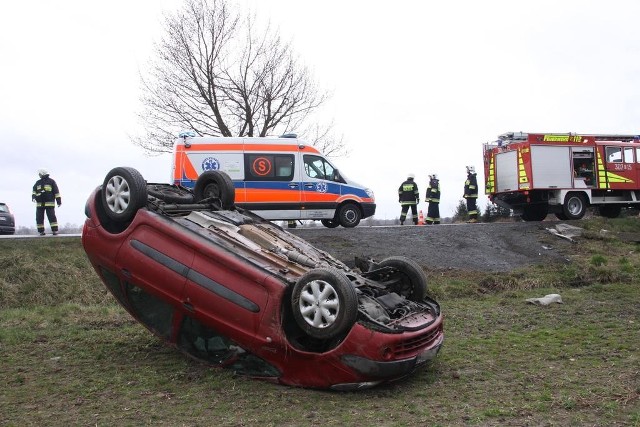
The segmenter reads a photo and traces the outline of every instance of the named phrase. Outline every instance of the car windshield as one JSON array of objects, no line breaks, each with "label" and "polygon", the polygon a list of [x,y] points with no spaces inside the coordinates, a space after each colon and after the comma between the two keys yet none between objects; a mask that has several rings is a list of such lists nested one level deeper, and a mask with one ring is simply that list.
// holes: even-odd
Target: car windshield
[{"label": "car windshield", "polygon": [[9,211],[9,209],[7,205],[2,203],[0,203],[0,212],[4,213],[8,213]]}]

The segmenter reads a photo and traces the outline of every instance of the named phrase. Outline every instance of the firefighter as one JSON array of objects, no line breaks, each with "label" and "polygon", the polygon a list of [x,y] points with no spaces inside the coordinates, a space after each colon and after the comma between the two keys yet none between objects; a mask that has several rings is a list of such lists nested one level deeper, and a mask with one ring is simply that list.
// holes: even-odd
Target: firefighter
[{"label": "firefighter", "polygon": [[40,179],[34,184],[32,194],[32,201],[36,203],[36,216],[37,230],[41,236],[45,236],[44,221],[44,216],[46,212],[53,236],[58,234],[58,225],[55,210],[55,205],[61,207],[61,198],[58,187],[55,181],[50,177],[48,172],[44,169],[40,169],[38,172]]},{"label": "firefighter", "polygon": [[472,223],[478,222],[477,217],[478,217],[477,202],[476,204],[478,195],[476,174],[474,166],[467,166],[467,178],[465,182],[464,191],[464,198],[466,199],[466,203],[469,219],[467,222]]},{"label": "firefighter", "polygon": [[428,207],[426,220],[426,224],[440,224],[439,206],[440,198],[440,188],[438,179],[437,174],[432,174],[434,175],[429,175],[429,184],[426,193],[426,200],[428,203]]},{"label": "firefighter", "polygon": [[417,205],[419,202],[419,192],[417,184],[414,182],[415,174],[409,173],[407,179],[400,186],[398,190],[399,202],[401,206],[400,224],[403,225],[410,207],[412,211],[412,218],[415,225],[419,224],[418,223]]}]

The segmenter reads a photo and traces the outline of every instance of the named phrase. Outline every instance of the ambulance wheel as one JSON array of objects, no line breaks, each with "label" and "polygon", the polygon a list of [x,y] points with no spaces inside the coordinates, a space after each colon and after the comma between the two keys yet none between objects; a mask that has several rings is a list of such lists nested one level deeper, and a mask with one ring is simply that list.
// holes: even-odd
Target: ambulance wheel
[{"label": "ambulance wheel", "polygon": [[563,205],[563,214],[566,216],[568,220],[576,220],[580,219],[585,215],[587,208],[587,204],[584,196],[580,193],[570,193],[565,197],[565,201]]},{"label": "ambulance wheel", "polygon": [[391,267],[393,271],[385,281],[393,281],[394,283],[386,288],[412,301],[422,301],[426,297],[427,289],[427,279],[423,269],[413,260],[402,256],[394,256],[384,259],[379,263],[379,267]]},{"label": "ambulance wheel", "polygon": [[359,208],[355,204],[351,203],[347,203],[339,208],[338,215],[338,221],[343,227],[348,228],[352,228],[358,225],[361,219],[362,215]]},{"label": "ambulance wheel", "polygon": [[339,226],[340,225],[337,221],[333,220],[326,219],[322,219],[321,221],[322,225],[323,225],[328,228],[335,228]]},{"label": "ambulance wheel", "polygon": [[195,202],[197,203],[203,200],[211,198],[219,200],[222,210],[228,210],[234,206],[235,198],[235,190],[232,179],[225,172],[212,170],[203,172],[197,179],[194,189]]},{"label": "ambulance wheel", "polygon": [[293,288],[291,305],[296,323],[309,336],[319,339],[330,339],[346,333],[353,327],[358,315],[358,301],[356,291],[343,271],[331,268],[317,268],[309,271],[299,278]]},{"label": "ambulance wheel", "polygon": [[599,215],[603,217],[610,218],[615,218],[619,217],[620,214],[622,209],[621,206],[617,205],[605,205],[599,207]]},{"label": "ambulance wheel", "polygon": [[166,203],[185,204],[193,203],[195,197],[187,190],[173,185],[165,184],[147,184],[147,190],[149,195],[159,199]]},{"label": "ambulance wheel", "polygon": [[128,167],[118,167],[111,170],[106,176],[103,182],[101,197],[104,210],[106,214],[111,220],[121,223],[131,221],[138,210],[146,205],[148,196],[146,183],[143,177],[136,169]]}]

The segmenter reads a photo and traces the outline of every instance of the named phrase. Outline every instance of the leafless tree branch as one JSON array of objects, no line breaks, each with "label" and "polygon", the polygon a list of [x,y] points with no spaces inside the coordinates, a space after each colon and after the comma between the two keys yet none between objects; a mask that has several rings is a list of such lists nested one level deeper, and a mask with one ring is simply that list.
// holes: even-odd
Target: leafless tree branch
[{"label": "leafless tree branch", "polygon": [[342,138],[334,138],[332,132],[333,124],[326,126],[310,122],[310,117],[328,100],[328,95],[317,88],[308,70],[295,58],[290,44],[282,42],[278,33],[270,25],[259,31],[254,15],[244,15],[230,6],[227,0],[186,0],[184,8],[165,17],[165,35],[156,47],[156,56],[147,75],[141,77],[143,94],[141,98],[143,109],[138,115],[145,131],[131,140],[149,152],[171,152],[174,138],[185,128],[203,136],[264,136],[294,132],[325,151],[327,155],[345,152]]}]

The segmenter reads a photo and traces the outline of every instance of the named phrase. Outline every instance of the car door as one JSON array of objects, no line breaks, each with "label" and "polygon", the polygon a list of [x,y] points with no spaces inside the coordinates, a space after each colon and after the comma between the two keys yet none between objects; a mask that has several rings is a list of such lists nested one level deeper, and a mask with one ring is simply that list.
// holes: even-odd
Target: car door
[{"label": "car door", "polygon": [[218,248],[219,253],[212,253],[210,247],[208,251],[197,251],[187,281],[184,304],[194,317],[211,328],[228,337],[242,343],[246,343],[246,339],[254,334],[259,326],[261,317],[268,301],[268,295],[266,290],[260,283],[264,277],[265,273],[260,273],[241,257],[236,257]]},{"label": "car door", "polygon": [[160,227],[154,227],[144,224],[133,230],[118,252],[116,264],[120,272],[126,280],[159,296],[164,300],[176,306],[181,305],[183,297],[187,273],[194,257],[194,250],[181,243],[179,239],[168,234]]}]

